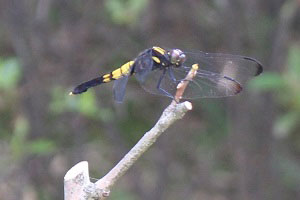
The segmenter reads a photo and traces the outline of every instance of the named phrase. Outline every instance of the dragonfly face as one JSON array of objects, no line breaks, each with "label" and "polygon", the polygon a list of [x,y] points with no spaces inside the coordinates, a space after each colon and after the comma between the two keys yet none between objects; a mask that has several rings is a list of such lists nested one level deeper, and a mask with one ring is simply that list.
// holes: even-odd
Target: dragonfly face
[{"label": "dragonfly face", "polygon": [[168,52],[169,59],[171,63],[171,64],[175,65],[177,67],[181,66],[185,61],[186,60],[186,56],[181,50],[177,49],[173,49],[169,51]]},{"label": "dragonfly face", "polygon": [[145,90],[151,93],[166,96],[173,98],[175,94],[178,83],[185,79],[193,64],[198,64],[199,68],[195,77],[188,85],[185,91],[183,98],[187,99],[202,98],[208,98],[232,96],[237,94],[242,91],[242,86],[249,79],[262,73],[263,69],[262,65],[256,60],[252,58],[243,56],[224,54],[219,54],[199,52],[184,52],[178,49],[173,49],[167,50],[160,47],[152,47],[142,52],[132,61],[126,63],[117,69],[109,73],[78,85],[70,94],[79,94],[85,92],[89,88],[106,82],[114,81],[114,88],[113,86],[114,97],[117,102],[122,102],[124,97],[127,83],[129,76],[134,75]]}]

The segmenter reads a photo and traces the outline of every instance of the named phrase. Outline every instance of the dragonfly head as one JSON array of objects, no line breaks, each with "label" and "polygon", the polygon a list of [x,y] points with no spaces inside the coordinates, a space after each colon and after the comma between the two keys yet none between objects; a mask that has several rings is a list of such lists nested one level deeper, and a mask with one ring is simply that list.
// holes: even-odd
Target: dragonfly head
[{"label": "dragonfly head", "polygon": [[174,66],[179,66],[185,62],[186,58],[186,56],[181,50],[177,49],[173,49],[168,52],[168,53],[171,64],[176,65]]}]

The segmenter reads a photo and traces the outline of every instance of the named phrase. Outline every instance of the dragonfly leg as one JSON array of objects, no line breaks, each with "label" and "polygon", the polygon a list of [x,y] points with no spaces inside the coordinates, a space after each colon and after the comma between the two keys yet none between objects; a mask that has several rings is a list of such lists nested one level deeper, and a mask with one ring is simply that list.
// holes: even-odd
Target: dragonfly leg
[{"label": "dragonfly leg", "polygon": [[172,70],[170,66],[167,70],[168,70],[168,74],[171,80],[175,83],[176,83],[179,81],[175,78],[173,70]]},{"label": "dragonfly leg", "polygon": [[163,79],[164,78],[166,73],[166,69],[164,69],[162,74],[159,79],[157,86],[157,89],[162,93],[165,95],[174,99],[174,96],[167,91],[165,89],[161,88],[161,83]]}]

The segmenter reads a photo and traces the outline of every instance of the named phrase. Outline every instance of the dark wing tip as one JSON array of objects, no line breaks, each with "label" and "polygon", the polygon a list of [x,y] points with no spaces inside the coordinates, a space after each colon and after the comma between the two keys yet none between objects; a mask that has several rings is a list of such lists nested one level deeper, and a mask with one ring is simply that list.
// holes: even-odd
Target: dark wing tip
[{"label": "dark wing tip", "polygon": [[257,69],[255,75],[256,76],[260,75],[263,71],[263,65],[257,60],[253,58],[249,57],[242,57],[246,60],[247,60],[255,62]]},{"label": "dark wing tip", "polygon": [[238,83],[236,83],[235,86],[235,94],[236,94],[240,93],[243,89],[243,87]]},{"label": "dark wing tip", "polygon": [[233,84],[234,93],[235,95],[239,93],[243,90],[243,88],[240,83],[233,79],[227,76],[224,76],[224,78],[232,82]]}]

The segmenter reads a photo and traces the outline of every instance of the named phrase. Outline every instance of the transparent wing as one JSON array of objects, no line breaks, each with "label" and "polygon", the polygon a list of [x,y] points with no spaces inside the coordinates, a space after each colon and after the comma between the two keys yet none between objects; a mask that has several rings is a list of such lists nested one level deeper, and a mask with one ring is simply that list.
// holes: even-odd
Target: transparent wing
[{"label": "transparent wing", "polygon": [[[213,98],[231,96],[235,95],[241,92],[242,90],[242,85],[238,82],[230,77],[215,73],[203,70],[198,70],[196,75],[193,79],[188,85],[183,95],[183,98],[187,99],[200,98]],[[187,73],[190,69],[187,67],[183,68],[178,68],[174,70],[175,75],[176,74],[182,74],[177,76],[183,76],[183,74],[187,74]]]},{"label": "transparent wing", "polygon": [[114,81],[113,89],[113,93],[114,99],[117,103],[122,103],[125,95],[126,89],[127,84],[129,76],[127,74],[126,76],[122,76],[124,77],[118,79]]},{"label": "transparent wing", "polygon": [[[189,83],[184,93],[183,97],[184,99],[203,98],[207,98],[231,96],[238,94],[242,90],[242,86],[236,81],[228,77],[224,77],[219,74],[214,73],[203,70],[198,70],[196,77]],[[140,83],[143,88],[148,92],[153,94],[167,96],[174,96],[176,92],[176,88],[180,81],[184,79],[190,69],[187,67],[185,68],[177,68],[171,69],[173,74],[172,76],[168,71],[162,79],[163,71],[161,70],[157,71],[153,71],[148,74],[146,81]],[[157,84],[162,77],[160,86]],[[175,80],[171,77],[175,77]]]},{"label": "transparent wing", "polygon": [[185,61],[185,66],[189,67],[193,64],[198,63],[200,69],[218,74],[229,77],[243,84],[244,83],[251,78],[260,74],[263,70],[262,64],[256,60],[252,58],[243,56],[235,55],[223,54],[209,53],[200,52],[196,53],[185,53],[187,58],[186,63]]},{"label": "transparent wing", "polygon": [[134,69],[135,75],[139,82],[144,82],[147,78],[148,74],[152,71],[153,62],[152,55],[152,51],[151,49],[147,49],[139,55],[136,59],[134,63]]},{"label": "transparent wing", "polygon": [[[179,82],[177,78],[178,78],[182,79],[179,77],[176,78],[176,81],[173,81],[170,76],[168,72],[163,76],[163,70],[159,69],[157,69],[152,71],[147,74],[147,78],[142,82],[139,81],[140,84],[144,90],[150,93],[158,95],[168,96],[170,97],[175,95],[177,85]],[[161,79],[160,88],[163,90],[159,90],[158,88],[158,85],[160,79]],[[181,77],[183,77],[185,76],[184,72],[180,72]],[[164,90],[165,92],[162,91]]]},{"label": "transparent wing", "polygon": [[[183,98],[187,99],[200,98],[209,98],[231,96],[235,95],[242,91],[242,86],[246,81],[262,72],[262,65],[254,59],[242,56],[229,55],[225,54],[216,54],[204,53],[186,53],[187,59],[184,66],[176,68],[174,67],[167,71],[164,77],[162,78],[160,86],[161,90],[158,89],[158,83],[163,73],[163,70],[155,70],[149,73],[146,80],[141,84],[144,89],[149,92],[155,94],[167,96],[175,96],[176,88],[179,82],[184,79],[186,75],[189,71],[192,64],[198,63],[199,67],[196,77],[187,86]],[[168,93],[162,92],[162,90],[167,92]]]}]

